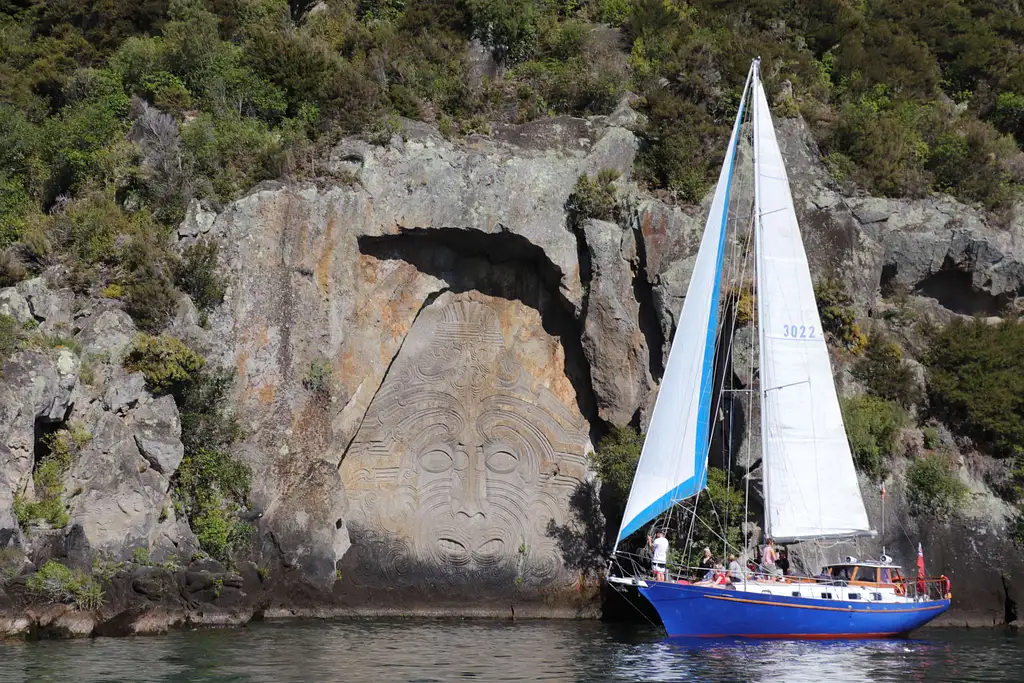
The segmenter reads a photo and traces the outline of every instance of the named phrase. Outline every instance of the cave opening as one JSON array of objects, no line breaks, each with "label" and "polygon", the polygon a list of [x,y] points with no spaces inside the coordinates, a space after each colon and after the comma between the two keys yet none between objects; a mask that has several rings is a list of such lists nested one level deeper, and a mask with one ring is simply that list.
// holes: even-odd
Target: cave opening
[{"label": "cave opening", "polygon": [[941,269],[918,282],[916,286],[917,293],[935,299],[944,307],[958,314],[974,316],[978,315],[989,316],[998,316],[1008,302],[1008,298],[1001,295],[995,295],[975,287],[971,273],[957,266],[952,260],[947,258]]},{"label": "cave opening", "polygon": [[447,283],[447,290],[457,293],[476,291],[489,296],[517,301],[539,312],[544,331],[560,342],[564,352],[566,375],[575,391],[577,407],[589,423],[591,443],[596,444],[609,428],[599,417],[590,377],[590,367],[582,346],[582,319],[578,317],[574,305],[561,290],[562,271],[541,249],[522,236],[507,232],[485,233],[477,229],[449,228],[405,228],[398,235],[364,236],[357,239],[360,252],[382,260],[401,260]]}]

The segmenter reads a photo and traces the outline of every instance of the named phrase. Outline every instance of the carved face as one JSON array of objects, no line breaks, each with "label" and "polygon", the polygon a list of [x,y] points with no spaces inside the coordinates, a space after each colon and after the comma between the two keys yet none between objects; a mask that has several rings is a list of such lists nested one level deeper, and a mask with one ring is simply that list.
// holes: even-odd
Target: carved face
[{"label": "carved face", "polygon": [[341,468],[350,501],[350,524],[370,531],[375,543],[394,544],[398,549],[382,554],[396,559],[383,569],[400,581],[403,567],[414,562],[453,583],[463,579],[503,581],[554,572],[559,564],[556,545],[547,533],[549,522],[564,523],[569,497],[584,477],[586,436],[582,421],[544,389],[536,390],[501,332],[499,316],[484,302],[452,298],[434,303],[437,309],[422,313],[370,409]]}]

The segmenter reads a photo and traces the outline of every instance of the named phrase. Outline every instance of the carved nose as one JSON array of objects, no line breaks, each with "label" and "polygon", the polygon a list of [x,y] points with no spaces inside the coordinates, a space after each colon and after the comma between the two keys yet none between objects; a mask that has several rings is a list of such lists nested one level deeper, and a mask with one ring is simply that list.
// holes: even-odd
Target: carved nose
[{"label": "carved nose", "polygon": [[456,516],[462,515],[471,518],[479,516],[485,518],[489,511],[489,504],[487,500],[487,492],[486,469],[481,447],[464,449],[460,448],[456,459],[452,502],[453,506],[453,511]]}]

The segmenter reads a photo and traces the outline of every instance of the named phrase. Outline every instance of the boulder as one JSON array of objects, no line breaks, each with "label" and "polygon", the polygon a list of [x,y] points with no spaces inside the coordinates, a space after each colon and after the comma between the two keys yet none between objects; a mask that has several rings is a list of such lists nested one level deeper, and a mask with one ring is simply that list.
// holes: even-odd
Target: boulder
[{"label": "boulder", "polygon": [[34,319],[40,322],[43,330],[49,332],[64,329],[69,331],[72,323],[75,296],[73,291],[68,288],[52,289],[46,279],[42,277],[38,277],[18,283],[17,290],[25,297]]},{"label": "boulder", "polygon": [[75,337],[83,346],[83,354],[100,354],[107,358],[119,361],[121,355],[133,340],[136,334],[136,328],[129,315],[123,311],[113,308],[106,308],[94,312],[80,324],[80,330]]},{"label": "boulder", "polygon": [[634,280],[638,266],[634,233],[610,222],[589,220],[581,227],[590,259],[591,272],[582,340],[583,348],[590,365],[590,376],[600,418],[611,424],[625,425],[631,422],[643,399],[653,386],[649,370],[649,357],[646,339],[640,328],[640,305],[634,293]]},{"label": "boulder", "polygon": [[0,315],[6,315],[12,317],[18,322],[23,324],[25,323],[34,322],[30,307],[24,296],[14,287],[0,288]]},{"label": "boulder", "polygon": [[184,447],[181,441],[181,427],[179,413],[173,397],[165,395],[142,406],[133,413],[132,418],[135,441],[141,453],[158,472],[169,478],[174,474],[184,455]]},{"label": "boulder", "polygon": [[146,396],[145,387],[146,383],[145,376],[139,372],[117,376],[108,386],[103,399],[105,407],[110,411],[116,413],[122,413],[132,408]]}]

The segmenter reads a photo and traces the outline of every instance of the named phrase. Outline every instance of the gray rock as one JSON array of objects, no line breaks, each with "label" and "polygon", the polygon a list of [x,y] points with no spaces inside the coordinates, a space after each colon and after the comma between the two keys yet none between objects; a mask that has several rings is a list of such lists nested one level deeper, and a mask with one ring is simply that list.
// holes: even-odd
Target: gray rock
[{"label": "gray rock", "polygon": [[77,340],[82,344],[84,354],[100,354],[109,359],[120,359],[126,348],[130,345],[136,334],[136,327],[128,314],[118,309],[107,309],[96,312],[87,319],[76,336]]},{"label": "gray rock", "polygon": [[70,330],[72,322],[75,295],[73,291],[67,288],[51,289],[45,278],[38,277],[18,283],[17,289],[25,298],[35,319],[41,322],[43,330],[48,332],[63,328]]},{"label": "gray rock", "polygon": [[3,382],[0,386],[0,480],[12,494],[23,492],[29,484],[33,465],[36,421],[47,422],[60,422],[67,414],[70,406],[71,390],[75,383],[77,366],[74,356],[68,350],[60,350],[56,361],[48,355],[34,351],[20,352],[9,359],[3,366]]},{"label": "gray rock", "polygon": [[81,526],[91,551],[121,560],[128,560],[134,547],[147,547],[154,558],[165,558],[170,555],[177,555],[178,526],[168,494],[168,480],[153,468],[139,452],[133,433],[120,418],[109,412],[101,412],[97,423],[92,427],[93,439],[79,454],[69,473],[67,488],[73,492],[69,500],[72,524]]},{"label": "gray rock", "polygon": [[178,234],[179,238],[193,238],[209,232],[212,228],[216,217],[216,213],[205,208],[200,201],[201,200],[193,199],[189,202],[186,212],[186,216],[178,228]]},{"label": "gray rock", "polygon": [[34,321],[32,314],[27,301],[15,287],[8,287],[0,290],[0,314],[11,316],[20,323],[24,323]]},{"label": "gray rock", "polygon": [[614,425],[628,425],[642,401],[653,385],[648,368],[649,358],[646,340],[639,326],[639,305],[633,293],[633,280],[638,263],[633,231],[624,230],[614,223],[590,220],[582,226],[592,270],[583,335],[583,348],[589,362],[591,379],[600,418]]},{"label": "gray rock", "polygon": [[134,437],[141,453],[157,471],[168,477],[172,476],[183,458],[184,450],[181,440],[181,427],[178,409],[173,398],[169,396],[162,396],[138,408],[133,414],[134,430]]},{"label": "gray rock", "polygon": [[131,408],[142,399],[145,394],[145,387],[146,383],[145,376],[140,372],[122,375],[114,379],[109,385],[104,395],[104,403],[107,409],[116,413],[122,413]]}]

